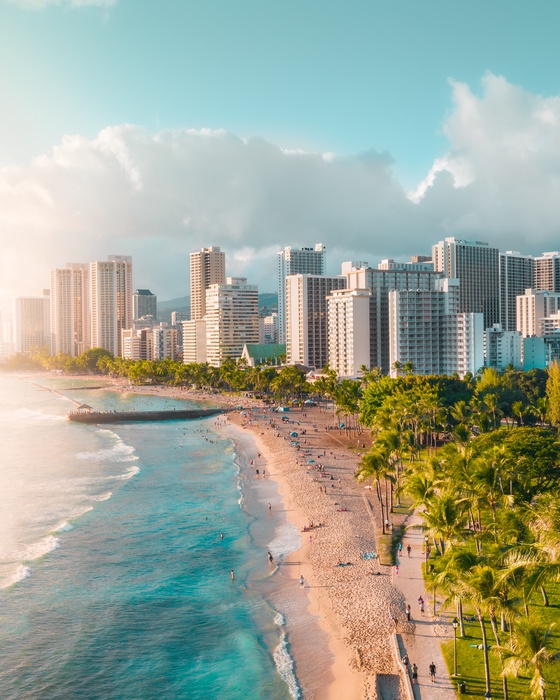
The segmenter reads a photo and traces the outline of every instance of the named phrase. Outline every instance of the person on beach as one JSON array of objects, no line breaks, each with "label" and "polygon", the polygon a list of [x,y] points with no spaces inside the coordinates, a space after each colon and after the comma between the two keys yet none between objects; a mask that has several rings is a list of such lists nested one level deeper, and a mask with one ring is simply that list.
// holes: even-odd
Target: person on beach
[{"label": "person on beach", "polygon": [[402,552],[403,546],[402,542],[403,541],[399,542],[398,549],[399,554],[403,553]]},{"label": "person on beach", "polygon": [[411,552],[411,547],[409,544],[407,547],[407,554],[408,558],[410,558]]},{"label": "person on beach", "polygon": [[304,579],[303,575],[300,575],[299,580],[299,584],[302,589],[304,586]]},{"label": "person on beach", "polygon": [[268,506],[268,510],[270,514],[271,511],[271,504],[269,501]]},{"label": "person on beach", "polygon": [[411,617],[411,608],[410,604],[407,604],[406,609],[406,615],[407,621],[410,621]]},{"label": "person on beach", "polygon": [[269,563],[274,563],[273,556],[269,550],[267,555]]},{"label": "person on beach", "polygon": [[435,683],[436,670],[436,666],[434,662],[432,661],[429,666],[429,673],[431,680],[432,683]]},{"label": "person on beach", "polygon": [[408,654],[404,654],[406,655],[402,658],[402,662],[406,669],[408,667],[409,663],[409,659]]},{"label": "person on beach", "polygon": [[399,567],[397,564],[395,567],[395,575],[398,576],[399,572]]},{"label": "person on beach", "polygon": [[417,684],[418,680],[418,668],[416,664],[414,663],[411,668],[412,682],[412,684]]}]

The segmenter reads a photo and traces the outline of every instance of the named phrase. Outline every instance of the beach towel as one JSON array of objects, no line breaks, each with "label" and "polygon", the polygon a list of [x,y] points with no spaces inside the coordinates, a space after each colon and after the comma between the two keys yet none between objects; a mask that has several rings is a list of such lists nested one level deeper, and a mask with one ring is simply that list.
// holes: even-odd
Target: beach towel
[{"label": "beach towel", "polygon": [[377,556],[375,552],[364,552],[363,555],[363,559],[366,560],[376,559],[376,555]]}]

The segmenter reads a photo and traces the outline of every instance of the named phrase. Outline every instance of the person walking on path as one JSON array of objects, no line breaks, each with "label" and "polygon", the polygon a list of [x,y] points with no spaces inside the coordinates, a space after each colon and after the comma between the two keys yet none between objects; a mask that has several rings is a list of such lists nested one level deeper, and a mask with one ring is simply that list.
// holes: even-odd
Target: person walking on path
[{"label": "person walking on path", "polygon": [[407,546],[407,555],[409,559],[411,555],[411,549],[412,549],[410,544],[408,545]]},{"label": "person walking on path", "polygon": [[410,621],[411,617],[411,608],[410,604],[407,604],[406,609],[406,615],[407,621]]},{"label": "person walking on path", "polygon": [[429,672],[430,678],[432,683],[435,683],[436,670],[436,666],[434,662],[432,661],[429,666]]},{"label": "person walking on path", "polygon": [[418,683],[418,668],[416,664],[417,663],[413,663],[411,668],[412,682],[413,685]]},{"label": "person walking on path", "polygon": [[304,583],[304,579],[303,575],[300,575],[299,580],[300,587],[302,587],[303,589]]}]

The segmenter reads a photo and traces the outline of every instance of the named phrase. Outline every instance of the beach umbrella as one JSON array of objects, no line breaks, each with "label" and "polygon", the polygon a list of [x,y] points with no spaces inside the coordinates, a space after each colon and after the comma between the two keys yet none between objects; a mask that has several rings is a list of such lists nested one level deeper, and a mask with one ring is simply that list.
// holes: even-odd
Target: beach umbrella
[{"label": "beach umbrella", "polygon": [[298,433],[294,431],[290,433],[290,436],[293,437],[298,437]]},{"label": "beach umbrella", "polygon": [[315,463],[315,460],[313,459],[311,459],[307,461],[307,464],[311,464]]}]

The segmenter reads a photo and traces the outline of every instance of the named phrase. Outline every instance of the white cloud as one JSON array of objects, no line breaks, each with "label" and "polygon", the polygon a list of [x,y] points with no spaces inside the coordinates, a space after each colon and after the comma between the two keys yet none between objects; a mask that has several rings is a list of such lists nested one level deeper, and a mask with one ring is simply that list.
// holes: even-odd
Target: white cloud
[{"label": "white cloud", "polygon": [[182,295],[188,291],[188,252],[205,245],[220,245],[227,252],[228,274],[246,276],[264,292],[276,289],[276,250],[283,245],[326,243],[330,270],[338,271],[342,259],[364,259],[375,265],[383,257],[403,258],[412,253],[430,253],[431,245],[445,234],[488,241],[502,248],[535,253],[559,248],[560,210],[560,98],[533,95],[490,73],[483,78],[479,97],[464,83],[451,82],[453,105],[444,125],[449,151],[439,156],[413,194],[407,194],[395,176],[390,156],[373,151],[352,157],[285,149],[257,138],[242,139],[222,130],[173,129],[153,135],[138,126],[124,125],[103,129],[93,140],[73,134],[29,165],[0,170],[0,305],[15,294],[32,293],[48,285],[48,269],[70,262],[103,259],[109,254],[130,254],[134,256],[135,285],[151,288],[161,299]]},{"label": "white cloud", "polygon": [[9,4],[15,5],[23,9],[30,10],[40,10],[50,6],[58,6],[75,8],[91,6],[102,7],[110,7],[115,5],[118,0],[4,0]]}]

